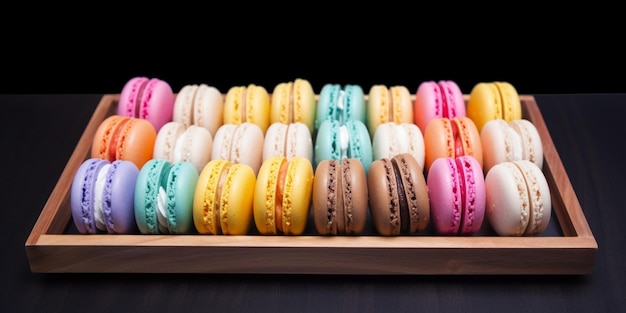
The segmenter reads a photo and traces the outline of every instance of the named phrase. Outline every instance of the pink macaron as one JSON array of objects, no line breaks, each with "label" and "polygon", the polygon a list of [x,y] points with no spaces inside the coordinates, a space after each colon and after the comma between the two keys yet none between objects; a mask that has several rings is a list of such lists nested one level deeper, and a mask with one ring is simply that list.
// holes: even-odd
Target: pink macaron
[{"label": "pink macaron", "polygon": [[459,87],[454,81],[448,80],[441,80],[437,82],[433,81],[425,81],[420,84],[416,92],[414,106],[414,121],[423,133],[431,119],[440,118],[466,117],[466,108],[462,93]]},{"label": "pink macaron", "polygon": [[445,157],[436,159],[428,171],[427,180],[428,193],[430,200],[431,218],[434,229],[439,235],[470,235],[479,231],[484,219],[486,204],[486,188],[482,168],[476,159],[471,156],[460,156],[455,158]]},{"label": "pink macaron", "polygon": [[172,121],[175,96],[170,86],[167,82],[157,78],[135,77],[129,80],[124,86],[120,95],[117,111],[118,115],[140,118],[145,119],[151,122],[157,131],[167,122]]}]

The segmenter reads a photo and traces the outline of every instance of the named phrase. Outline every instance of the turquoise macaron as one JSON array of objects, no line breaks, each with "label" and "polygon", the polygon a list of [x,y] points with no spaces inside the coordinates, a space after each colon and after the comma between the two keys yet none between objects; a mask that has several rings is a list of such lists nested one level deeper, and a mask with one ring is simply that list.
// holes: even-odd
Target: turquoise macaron
[{"label": "turquoise macaron", "polygon": [[179,234],[190,233],[195,229],[193,223],[193,201],[195,188],[198,180],[199,174],[195,166],[190,162],[171,162],[164,159],[150,159],[140,170],[136,181],[134,199],[134,210],[137,226],[142,234]]},{"label": "turquoise macaron", "polygon": [[324,160],[336,160],[341,161],[345,158],[352,158],[359,159],[367,172],[373,160],[373,155],[371,138],[367,129],[364,123],[358,120],[349,120],[342,123],[335,120],[324,120],[321,124],[316,137],[314,151],[315,166]]},{"label": "turquoise macaron", "polygon": [[361,86],[348,84],[342,88],[340,84],[325,84],[322,88],[318,99],[315,126],[318,130],[324,120],[330,119],[338,121],[342,124],[349,120],[358,120],[365,123],[367,115],[365,98],[363,90]]}]

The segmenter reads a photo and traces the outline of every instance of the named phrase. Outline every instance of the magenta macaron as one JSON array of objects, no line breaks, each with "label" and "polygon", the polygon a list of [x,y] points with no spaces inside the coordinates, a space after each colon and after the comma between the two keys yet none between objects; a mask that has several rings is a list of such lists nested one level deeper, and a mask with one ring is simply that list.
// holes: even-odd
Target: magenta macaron
[{"label": "magenta macaron", "polygon": [[431,218],[434,229],[439,235],[470,235],[476,233],[481,227],[484,219],[486,204],[486,188],[482,168],[476,159],[471,156],[460,156],[455,158],[443,157],[435,160],[428,171],[427,180],[428,193],[430,200]]},{"label": "magenta macaron", "polygon": [[116,160],[112,162],[98,158],[90,158],[83,162],[80,166],[74,177],[71,188],[70,203],[73,220],[75,225],[79,232],[84,234],[107,233],[131,233],[136,231],[136,224],[134,216],[134,190],[139,170],[132,161]]},{"label": "magenta macaron", "polygon": [[120,95],[117,111],[118,115],[140,118],[145,119],[151,122],[157,132],[165,123],[172,121],[175,100],[175,96],[171,87],[166,81],[157,78],[135,77],[129,80],[124,86]]},{"label": "magenta macaron", "polygon": [[421,131],[425,132],[427,125],[432,119],[439,118],[443,118],[466,117],[466,108],[462,93],[459,87],[454,81],[448,80],[441,80],[437,82],[433,81],[425,81],[420,84],[416,92],[414,106],[414,123],[417,124]]}]

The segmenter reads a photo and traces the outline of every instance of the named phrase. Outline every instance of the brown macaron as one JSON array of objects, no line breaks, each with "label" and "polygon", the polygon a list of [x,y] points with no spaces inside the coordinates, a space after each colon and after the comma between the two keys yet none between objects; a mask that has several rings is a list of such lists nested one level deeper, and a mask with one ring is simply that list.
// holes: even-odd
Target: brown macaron
[{"label": "brown macaron", "polygon": [[353,158],[344,158],[341,162],[337,160],[323,160],[317,165],[314,177],[313,194],[313,213],[316,230],[320,235],[360,235],[364,230],[367,218],[368,198],[366,173],[360,160]]},{"label": "brown macaron", "polygon": [[389,236],[414,233],[424,230],[427,226],[430,219],[430,204],[425,177],[421,167],[412,155],[408,153],[403,153],[390,158],[383,158],[375,160],[371,165],[367,176],[369,197],[369,205],[374,225],[379,235]]}]

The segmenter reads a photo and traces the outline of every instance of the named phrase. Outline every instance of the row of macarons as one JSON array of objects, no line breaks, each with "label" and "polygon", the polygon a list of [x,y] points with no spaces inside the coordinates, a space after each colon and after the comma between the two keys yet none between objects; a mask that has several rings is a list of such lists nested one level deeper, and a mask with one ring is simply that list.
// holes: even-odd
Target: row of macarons
[{"label": "row of macarons", "polygon": [[287,158],[306,157],[315,167],[324,160],[341,160],[345,158],[356,158],[363,164],[367,172],[373,161],[403,153],[411,153],[426,174],[436,159],[443,157],[474,156],[485,173],[495,165],[504,161],[528,160],[543,168],[543,153],[542,140],[536,127],[529,120],[523,119],[506,120],[496,119],[487,122],[480,133],[472,120],[467,117],[439,118],[431,120],[424,134],[414,123],[399,123],[389,122],[380,124],[372,139],[363,123],[356,121],[348,121],[341,125],[330,121],[325,121],[314,139],[305,124],[298,122],[287,124],[278,122],[271,124],[264,133],[258,125],[248,122],[233,124],[223,124],[217,130],[214,136],[204,127],[172,121],[165,124],[157,132],[146,119],[114,115],[106,118],[95,131],[91,148],[91,157],[109,160],[131,160],[139,169],[150,159],[166,159],[173,163],[185,161],[191,162],[199,173],[210,160],[221,159],[248,165],[257,173],[263,161],[274,156],[283,156]]},{"label": "row of macarons", "polygon": [[167,82],[157,78],[133,77],[124,85],[120,94],[117,111],[119,115],[143,118],[149,120],[157,131],[167,122],[174,121],[189,125],[197,125],[207,128],[213,136],[222,124],[237,124],[248,122],[258,125],[264,133],[272,123],[278,122],[286,124],[297,122],[305,124],[313,135],[318,131],[324,121],[331,120],[342,124],[350,119],[364,123],[372,138],[379,125],[389,122],[402,123],[415,123],[424,133],[429,122],[436,118],[468,117],[474,122],[479,132],[488,120],[500,118],[508,121],[521,118],[522,114],[520,99],[514,86],[507,82],[479,82],[473,88],[466,103],[464,96],[458,85],[453,80],[423,81],[413,95],[405,85],[388,86],[381,84],[371,86],[367,93],[361,86],[352,84],[325,84],[317,95],[308,80],[300,78],[277,84],[270,93],[261,85],[233,86],[226,93],[204,83],[185,85],[175,93]]},{"label": "row of macarons", "polygon": [[254,233],[262,235],[302,235],[311,223],[318,235],[361,235],[369,232],[366,225],[372,225],[376,233],[385,236],[416,234],[431,229],[436,235],[471,236],[488,226],[501,236],[533,236],[541,234],[548,226],[551,214],[550,190],[542,171],[536,164],[526,160],[503,162],[495,166],[485,175],[477,161],[472,155],[437,159],[426,176],[412,154],[402,153],[392,157],[375,160],[367,173],[359,159],[325,160],[314,169],[308,158],[274,156],[265,160],[256,175],[250,166],[221,159],[211,160],[199,172],[191,162],[173,162],[163,159],[152,159],[139,168],[131,161],[89,158],[81,164],[72,182],[70,201],[73,222],[79,232],[85,234],[188,234],[243,235]]}]

